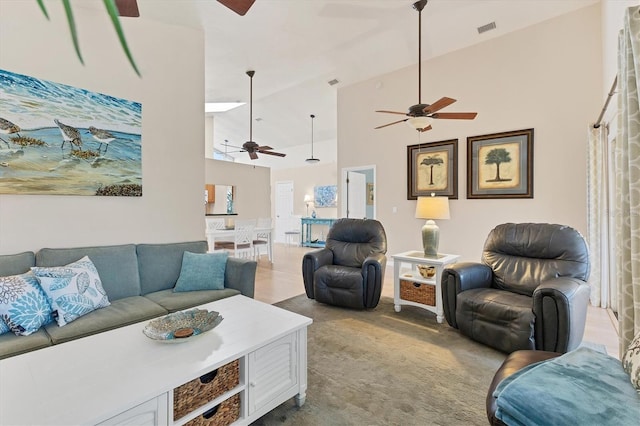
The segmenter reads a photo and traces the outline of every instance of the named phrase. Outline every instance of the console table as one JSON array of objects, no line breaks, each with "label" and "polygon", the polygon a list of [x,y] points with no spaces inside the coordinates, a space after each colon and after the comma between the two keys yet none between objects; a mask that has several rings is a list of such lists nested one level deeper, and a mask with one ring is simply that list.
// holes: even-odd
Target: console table
[{"label": "console table", "polygon": [[320,218],[303,217],[301,220],[301,246],[306,247],[325,247],[325,241],[319,240],[312,243],[311,236],[312,225],[324,225],[330,227],[338,220],[335,218]]},{"label": "console table", "polygon": [[[307,385],[307,326],[313,321],[309,318],[242,296],[238,295],[200,306],[205,309],[218,311],[224,318],[220,325],[208,332],[181,343],[172,344],[153,341],[141,333],[147,321],[9,358],[0,361],[0,425],[181,425],[196,422],[231,401],[239,411],[234,425],[247,425],[295,395],[298,406],[304,404]],[[231,386],[174,418],[175,406],[174,395],[191,382],[205,382],[221,368],[235,368],[236,380]]]},{"label": "console table", "polygon": [[[425,257],[423,251],[410,251],[392,255],[394,266],[394,310],[399,313],[402,305],[416,306],[435,313],[437,322],[442,323],[444,318],[443,313],[443,305],[441,285],[441,275],[444,267],[458,260],[459,255],[447,254],[438,254],[437,258]],[[418,270],[418,265],[431,266],[435,268],[435,275],[430,278],[423,277]],[[433,305],[424,302],[427,291],[433,294]]]}]

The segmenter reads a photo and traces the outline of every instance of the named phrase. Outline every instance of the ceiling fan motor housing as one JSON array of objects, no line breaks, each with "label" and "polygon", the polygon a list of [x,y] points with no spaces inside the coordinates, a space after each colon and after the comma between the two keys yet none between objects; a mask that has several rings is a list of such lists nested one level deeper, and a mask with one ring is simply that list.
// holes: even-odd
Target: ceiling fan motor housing
[{"label": "ceiling fan motor housing", "polygon": [[427,115],[424,111],[425,108],[429,106],[429,104],[417,104],[415,105],[414,105],[409,108],[409,112],[407,115],[414,117],[424,116],[428,116]]}]

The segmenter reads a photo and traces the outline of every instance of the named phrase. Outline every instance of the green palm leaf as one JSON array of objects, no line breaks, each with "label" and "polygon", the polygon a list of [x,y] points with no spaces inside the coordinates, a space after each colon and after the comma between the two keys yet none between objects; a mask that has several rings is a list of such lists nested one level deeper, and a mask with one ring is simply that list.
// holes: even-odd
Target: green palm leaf
[{"label": "green palm leaf", "polygon": [[138,76],[142,76],[141,75],[134,61],[125,38],[124,33],[120,24],[119,20],[118,11],[114,0],[103,0],[106,8],[110,16],[115,29],[122,47],[131,65],[135,71]]},{"label": "green palm leaf", "polygon": [[[131,65],[138,76],[141,76],[130,51],[119,20],[118,10],[114,0],[102,0],[107,10],[121,45]],[[80,61],[84,66],[84,64],[79,45],[76,26],[70,2],[70,0],[62,0],[67,18],[75,50]],[[36,0],[41,10],[47,19],[50,19],[43,0]]]},{"label": "green palm leaf", "polygon": [[74,46],[78,57],[81,63],[84,65],[84,62],[80,51],[75,22],[73,15],[72,9],[70,4],[70,0],[62,0],[67,17]]}]

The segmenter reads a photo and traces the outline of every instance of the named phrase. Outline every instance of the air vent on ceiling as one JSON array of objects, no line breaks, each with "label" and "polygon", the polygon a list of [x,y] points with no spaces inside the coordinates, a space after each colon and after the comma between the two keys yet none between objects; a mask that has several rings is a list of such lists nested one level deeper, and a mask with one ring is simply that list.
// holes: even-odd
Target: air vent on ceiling
[{"label": "air vent on ceiling", "polygon": [[478,33],[481,34],[488,31],[495,29],[496,29],[496,25],[495,22],[492,22],[485,25],[481,26],[477,28]]},{"label": "air vent on ceiling", "polygon": [[255,122],[256,121],[258,122],[263,121],[263,119],[259,117],[255,118]]},{"label": "air vent on ceiling", "polygon": [[338,84],[340,80],[334,79],[331,80],[327,83],[332,86]]}]

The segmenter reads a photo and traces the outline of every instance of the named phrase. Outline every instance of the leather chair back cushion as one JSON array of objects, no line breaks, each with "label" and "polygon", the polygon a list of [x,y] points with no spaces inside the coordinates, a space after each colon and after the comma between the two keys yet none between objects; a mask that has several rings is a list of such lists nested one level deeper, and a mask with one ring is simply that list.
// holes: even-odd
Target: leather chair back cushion
[{"label": "leather chair back cushion", "polygon": [[531,296],[540,283],[552,278],[561,277],[572,277],[586,281],[589,274],[589,255],[586,242],[579,232],[572,228],[564,225],[532,223],[514,224],[508,223],[500,225],[493,229],[486,240],[482,257],[482,261],[493,269],[494,277],[493,285],[497,288]]},{"label": "leather chair back cushion", "polygon": [[336,221],[330,229],[327,236],[326,248],[333,252],[333,264],[338,265],[361,268],[365,259],[370,255],[374,253],[386,253],[387,249],[386,236],[384,229],[379,221],[368,219],[360,219],[344,218]]}]

